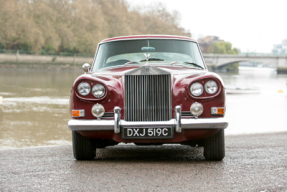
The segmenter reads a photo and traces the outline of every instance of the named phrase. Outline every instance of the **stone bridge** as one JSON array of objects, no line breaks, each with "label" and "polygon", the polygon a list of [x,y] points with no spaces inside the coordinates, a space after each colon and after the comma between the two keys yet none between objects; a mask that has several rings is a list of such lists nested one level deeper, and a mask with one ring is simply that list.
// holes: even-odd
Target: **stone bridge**
[{"label": "stone bridge", "polygon": [[210,66],[210,65],[215,67],[216,68],[222,68],[226,66],[237,62],[248,61],[260,63],[264,64],[268,64],[268,66],[273,67],[278,69],[282,69],[287,70],[287,56],[269,55],[251,55],[245,54],[247,55],[236,55],[218,54],[203,54],[206,63]]}]

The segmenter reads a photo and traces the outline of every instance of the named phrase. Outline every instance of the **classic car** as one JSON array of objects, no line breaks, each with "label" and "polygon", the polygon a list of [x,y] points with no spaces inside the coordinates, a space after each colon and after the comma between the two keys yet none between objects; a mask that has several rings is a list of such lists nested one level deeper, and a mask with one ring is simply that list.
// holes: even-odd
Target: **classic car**
[{"label": "classic car", "polygon": [[132,143],[139,145],[181,144],[196,147],[204,147],[203,154],[206,160],[221,160],[225,157],[224,129],[228,127],[228,122],[224,116],[226,111],[225,102],[225,91],[224,84],[220,76],[208,70],[197,42],[187,37],[166,35],[144,35],[140,36],[127,36],[111,38],[101,41],[98,45],[92,65],[84,64],[83,69],[85,73],[77,78],[73,85],[70,96],[70,111],[72,118],[68,123],[68,127],[72,132],[73,153],[76,160],[86,160],[93,159],[97,148],[102,148],[120,143]]}]

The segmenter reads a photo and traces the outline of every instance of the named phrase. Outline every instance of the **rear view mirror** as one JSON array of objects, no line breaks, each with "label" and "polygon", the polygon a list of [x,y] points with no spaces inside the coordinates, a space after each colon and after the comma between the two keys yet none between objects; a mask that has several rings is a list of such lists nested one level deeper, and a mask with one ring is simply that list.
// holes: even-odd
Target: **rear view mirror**
[{"label": "rear view mirror", "polygon": [[141,50],[142,51],[148,52],[155,51],[155,48],[153,47],[142,47]]}]

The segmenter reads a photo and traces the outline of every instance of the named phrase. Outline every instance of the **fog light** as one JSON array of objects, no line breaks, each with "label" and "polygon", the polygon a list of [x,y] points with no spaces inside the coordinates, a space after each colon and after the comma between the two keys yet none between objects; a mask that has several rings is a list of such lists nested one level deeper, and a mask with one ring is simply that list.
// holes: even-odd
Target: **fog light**
[{"label": "fog light", "polygon": [[197,117],[203,113],[203,108],[202,104],[196,102],[192,104],[190,108],[190,112],[196,117]]},{"label": "fog light", "polygon": [[105,111],[104,107],[100,104],[95,104],[92,108],[92,112],[93,116],[97,117],[98,118],[102,117],[104,115]]},{"label": "fog light", "polygon": [[211,110],[211,114],[214,115],[224,115],[225,111],[225,108],[223,107],[212,107]]}]

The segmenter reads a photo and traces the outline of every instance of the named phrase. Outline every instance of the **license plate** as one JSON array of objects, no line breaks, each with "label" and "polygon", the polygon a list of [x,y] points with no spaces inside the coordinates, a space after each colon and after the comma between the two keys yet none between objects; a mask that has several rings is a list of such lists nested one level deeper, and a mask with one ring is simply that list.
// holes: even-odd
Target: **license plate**
[{"label": "license plate", "polygon": [[172,127],[157,127],[153,128],[137,127],[124,127],[122,131],[122,138],[127,139],[166,139],[173,138],[173,134]]}]

